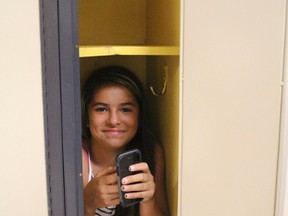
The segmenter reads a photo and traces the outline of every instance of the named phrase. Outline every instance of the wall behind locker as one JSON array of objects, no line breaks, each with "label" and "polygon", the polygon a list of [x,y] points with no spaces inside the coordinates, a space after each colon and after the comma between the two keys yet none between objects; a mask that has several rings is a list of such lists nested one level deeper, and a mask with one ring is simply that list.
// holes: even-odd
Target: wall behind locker
[{"label": "wall behind locker", "polygon": [[1,29],[0,40],[1,51],[0,58],[0,143],[1,152],[0,163],[0,216],[7,216],[30,215],[28,216],[48,215],[47,200],[45,160],[43,118],[41,64],[40,37],[39,22],[39,1],[28,0],[26,1],[2,1],[0,9],[0,25]]}]

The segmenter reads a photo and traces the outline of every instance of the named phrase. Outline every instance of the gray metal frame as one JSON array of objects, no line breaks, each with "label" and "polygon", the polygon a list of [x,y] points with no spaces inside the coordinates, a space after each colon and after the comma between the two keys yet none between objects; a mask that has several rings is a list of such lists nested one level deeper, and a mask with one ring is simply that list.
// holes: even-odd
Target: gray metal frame
[{"label": "gray metal frame", "polygon": [[62,216],[83,216],[83,196],[81,171],[81,128],[80,83],[79,55],[77,46],[78,42],[78,0],[72,0],[68,1],[62,0],[40,0],[41,37],[42,49],[42,62],[44,117],[45,121],[45,135],[47,174],[48,197],[49,215]]}]

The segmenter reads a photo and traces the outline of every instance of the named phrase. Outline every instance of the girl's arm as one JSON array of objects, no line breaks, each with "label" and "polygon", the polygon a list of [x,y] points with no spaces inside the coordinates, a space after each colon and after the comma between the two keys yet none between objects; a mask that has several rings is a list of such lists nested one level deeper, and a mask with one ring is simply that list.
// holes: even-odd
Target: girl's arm
[{"label": "girl's arm", "polygon": [[155,186],[155,191],[154,196],[150,199],[141,203],[140,206],[140,215],[143,216],[149,216],[153,215],[158,216],[166,216],[170,215],[167,197],[166,184],[166,179],[165,156],[163,148],[160,144],[156,144],[155,155],[155,174],[154,178]]}]

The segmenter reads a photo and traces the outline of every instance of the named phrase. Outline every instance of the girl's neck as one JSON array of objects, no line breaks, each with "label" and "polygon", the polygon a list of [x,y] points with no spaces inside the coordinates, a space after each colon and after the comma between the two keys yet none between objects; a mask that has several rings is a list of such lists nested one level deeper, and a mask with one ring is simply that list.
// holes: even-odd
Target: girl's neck
[{"label": "girl's neck", "polygon": [[107,148],[103,148],[103,146],[99,146],[96,144],[91,143],[90,150],[90,157],[91,161],[95,166],[103,168],[112,167],[116,165],[115,162],[116,156],[120,153],[121,153],[123,149],[117,149]]}]

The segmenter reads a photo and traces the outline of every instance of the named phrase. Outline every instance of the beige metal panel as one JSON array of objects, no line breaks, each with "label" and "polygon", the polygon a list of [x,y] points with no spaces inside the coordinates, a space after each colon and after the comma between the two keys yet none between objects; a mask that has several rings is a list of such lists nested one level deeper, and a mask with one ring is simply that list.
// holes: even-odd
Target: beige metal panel
[{"label": "beige metal panel", "polygon": [[0,41],[1,50],[0,59],[0,130],[0,147],[1,151],[0,164],[0,216],[16,216],[20,215],[39,216],[43,216],[48,215],[46,181],[43,118],[42,95],[41,63],[39,17],[39,1],[28,0],[26,1],[2,1],[0,9],[0,24],[1,28]]},{"label": "beige metal panel", "polygon": [[288,18],[287,13],[288,5],[286,0],[286,25],[285,46],[283,76],[283,83],[282,106],[281,116],[280,139],[279,158],[278,175],[277,188],[276,211],[276,216],[288,216],[288,52],[287,54],[288,48],[288,36],[287,32],[288,26]]},{"label": "beige metal panel", "polygon": [[[288,57],[286,52],[286,68],[285,72],[284,89],[284,93],[282,107],[281,131],[280,160],[278,176],[278,185],[277,201],[276,216],[287,216],[288,214],[288,89],[287,64],[288,60],[287,57]],[[286,47],[288,45],[286,40]],[[286,37],[287,39],[287,34]]]},{"label": "beige metal panel", "polygon": [[184,19],[184,49],[183,68],[184,72],[183,101],[183,131],[181,193],[181,215],[214,216],[270,216],[274,215],[278,144],[283,56],[285,5],[285,0],[274,1],[262,0],[252,0],[231,1],[227,0],[207,1],[185,0]]}]

